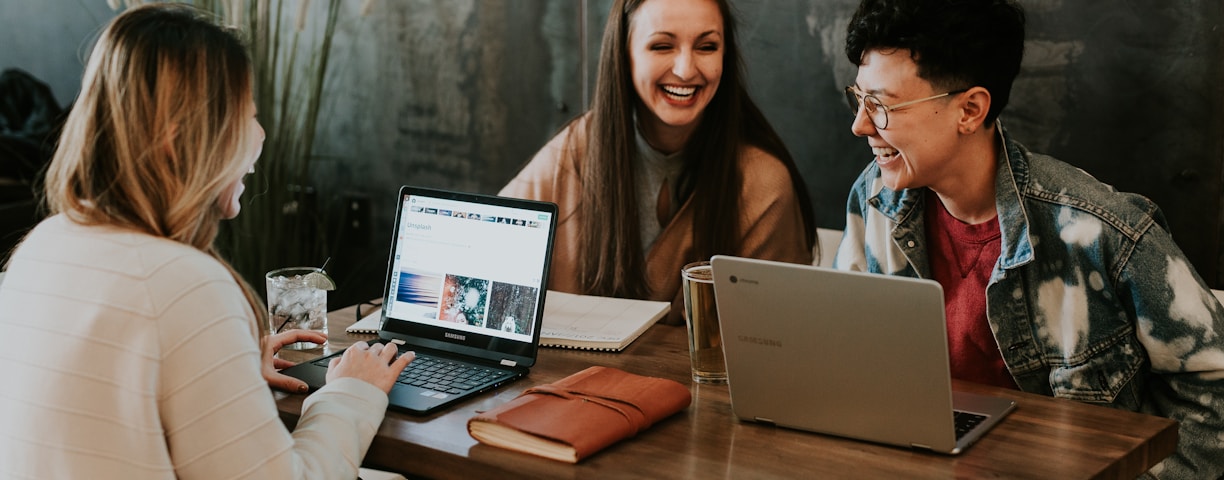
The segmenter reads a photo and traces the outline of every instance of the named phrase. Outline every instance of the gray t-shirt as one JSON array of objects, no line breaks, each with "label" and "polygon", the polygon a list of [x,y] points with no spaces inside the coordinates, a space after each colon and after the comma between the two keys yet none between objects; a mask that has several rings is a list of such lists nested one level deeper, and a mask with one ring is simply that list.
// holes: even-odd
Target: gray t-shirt
[{"label": "gray t-shirt", "polygon": [[637,153],[634,162],[634,170],[641,239],[643,250],[648,252],[665,225],[660,224],[658,210],[660,191],[666,181],[669,194],[669,210],[666,214],[666,218],[670,219],[680,207],[679,201],[676,195],[676,185],[684,164],[681,152],[666,155],[652,148],[637,128],[635,134]]}]

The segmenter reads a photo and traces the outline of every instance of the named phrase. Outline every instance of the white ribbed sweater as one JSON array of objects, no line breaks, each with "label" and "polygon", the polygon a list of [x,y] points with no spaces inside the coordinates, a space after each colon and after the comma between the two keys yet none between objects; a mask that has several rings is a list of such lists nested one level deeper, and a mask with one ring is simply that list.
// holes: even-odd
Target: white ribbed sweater
[{"label": "white ribbed sweater", "polygon": [[306,400],[298,427],[291,435],[280,420],[270,389],[261,376],[258,344],[253,335],[252,314],[238,286],[222,265],[198,250],[174,241],[110,227],[86,227],[56,215],[39,224],[15,253],[0,291],[0,395],[0,478],[162,479],[167,478],[356,478],[358,466],[385,413],[387,395],[372,385],[352,378],[335,381]]}]

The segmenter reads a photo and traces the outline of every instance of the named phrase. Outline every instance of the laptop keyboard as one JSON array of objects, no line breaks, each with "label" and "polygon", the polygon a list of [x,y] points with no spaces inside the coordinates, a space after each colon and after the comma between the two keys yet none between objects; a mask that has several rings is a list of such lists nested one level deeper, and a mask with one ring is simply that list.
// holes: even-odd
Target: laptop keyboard
[{"label": "laptop keyboard", "polygon": [[427,354],[418,353],[416,357],[401,374],[398,382],[409,385],[449,394],[460,394],[487,384],[509,378],[511,374],[507,372],[476,365],[450,360],[433,357]]},{"label": "laptop keyboard", "polygon": [[[482,386],[510,378],[512,373],[453,360],[439,358],[425,353],[416,352],[416,357],[401,373],[397,383],[405,384],[443,393],[457,395]],[[330,356],[314,360],[315,364],[326,367],[331,358]]]},{"label": "laptop keyboard", "polygon": [[988,418],[987,416],[961,411],[954,410],[954,421],[957,439],[961,438],[978,425]]}]

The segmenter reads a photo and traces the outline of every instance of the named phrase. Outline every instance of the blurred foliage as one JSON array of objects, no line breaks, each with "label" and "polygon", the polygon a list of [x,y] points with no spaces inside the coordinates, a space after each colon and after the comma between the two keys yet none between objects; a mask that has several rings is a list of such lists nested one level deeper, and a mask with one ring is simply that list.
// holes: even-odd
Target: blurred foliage
[{"label": "blurred foliage", "polygon": [[[252,174],[246,177],[247,188],[242,200],[242,212],[234,219],[223,223],[217,242],[218,249],[249,282],[262,292],[265,272],[288,266],[321,266],[328,256],[329,245],[311,178],[311,168],[321,100],[342,0],[327,0],[313,4],[308,0],[195,0],[183,1],[214,13],[225,23],[239,30],[247,43],[254,66],[255,98],[259,120],[267,135],[260,158]],[[137,0],[110,0],[111,8],[119,9],[147,2]],[[364,12],[369,6],[368,0],[361,8]]]}]

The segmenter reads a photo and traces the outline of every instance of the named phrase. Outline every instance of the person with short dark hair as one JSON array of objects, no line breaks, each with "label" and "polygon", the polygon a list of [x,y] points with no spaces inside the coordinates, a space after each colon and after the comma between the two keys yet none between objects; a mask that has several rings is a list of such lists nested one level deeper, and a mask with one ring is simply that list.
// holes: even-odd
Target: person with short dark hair
[{"label": "person with short dark hair", "polygon": [[851,132],[866,139],[875,158],[857,179],[848,197],[845,233],[834,262],[835,268],[935,279],[943,286],[952,372],[955,378],[1164,416],[1180,422],[1178,451],[1147,472],[1160,478],[1217,478],[1224,474],[1224,310],[1173,240],[1158,206],[1140,195],[1119,192],[1072,165],[1025,149],[998,122],[1021,64],[1026,22],[1022,8],[1012,0],[863,0],[847,27],[846,55],[858,68],[855,84],[846,88],[846,98],[855,113]]}]

